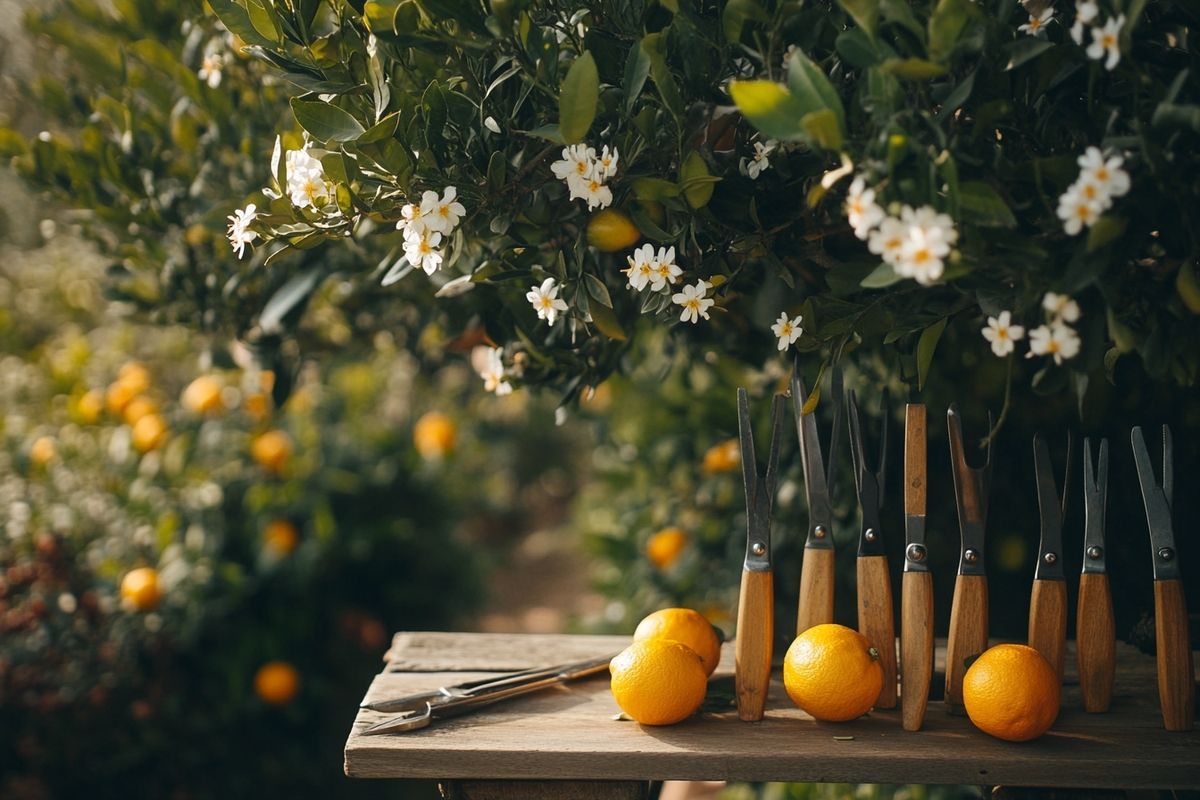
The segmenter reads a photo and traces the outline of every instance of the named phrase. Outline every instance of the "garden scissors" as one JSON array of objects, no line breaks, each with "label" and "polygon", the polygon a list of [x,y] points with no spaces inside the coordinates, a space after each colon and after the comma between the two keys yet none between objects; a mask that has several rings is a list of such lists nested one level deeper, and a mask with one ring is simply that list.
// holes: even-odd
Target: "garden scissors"
[{"label": "garden scissors", "polygon": [[840,368],[833,367],[831,386],[834,415],[829,446],[829,464],[825,467],[814,412],[804,413],[808,393],[797,363],[792,376],[791,391],[800,445],[809,519],[802,566],[798,607],[797,635],[818,624],[833,622],[835,559],[832,531],[833,513],[829,487],[832,483],[842,419],[842,377]]},{"label": "garden scissors", "polygon": [[1174,538],[1171,509],[1173,490],[1172,441],[1169,426],[1162,427],[1163,443],[1163,473],[1161,486],[1156,481],[1150,457],[1140,426],[1133,428],[1131,436],[1136,465],[1146,511],[1153,553],[1153,566],[1158,684],[1164,727],[1170,731],[1187,731],[1193,728],[1195,683],[1186,607]]},{"label": "garden scissors", "polygon": [[544,668],[535,668],[443,687],[433,691],[413,694],[406,697],[360,705],[364,709],[401,713],[361,730],[362,735],[408,732],[426,727],[434,720],[462,715],[497,702],[588,676],[605,670],[616,653],[601,657]]},{"label": "garden scissors", "polygon": [[851,391],[848,396],[851,455],[857,493],[862,517],[858,548],[857,573],[858,629],[878,651],[883,672],[883,686],[875,705],[880,708],[893,708],[896,704],[896,652],[892,593],[881,519],[886,470],[889,407],[888,394],[885,389],[881,402],[881,426],[877,467],[872,472],[866,461],[861,417],[855,393]]},{"label": "garden scissors", "polygon": [[739,430],[742,466],[747,508],[747,545],[740,589],[735,652],[735,683],[739,717],[747,722],[763,719],[770,678],[774,629],[773,575],[771,561],[770,524],[777,479],[777,470],[782,416],[785,399],[783,395],[775,395],[772,406],[771,434],[765,478],[759,475],[746,389],[738,389]]},{"label": "garden scissors", "polygon": [[1089,712],[1106,712],[1110,704],[1115,672],[1115,621],[1105,558],[1105,512],[1108,477],[1108,439],[1101,439],[1098,466],[1093,468],[1091,438],[1084,441],[1084,459],[1083,478],[1085,507],[1084,555],[1079,587],[1076,632],[1079,675],[1085,710]]},{"label": "garden scissors", "polygon": [[[945,702],[953,711],[962,707],[962,680],[966,670],[966,660],[987,650],[988,637],[988,599],[984,549],[988,496],[991,473],[991,440],[988,441],[985,464],[980,468],[972,468],[967,465],[963,444],[961,418],[956,406],[952,404],[947,411],[948,432],[961,537],[960,559],[953,597],[947,651]],[[989,431],[992,427],[992,418],[989,412]]]},{"label": "garden scissors", "polygon": [[902,613],[900,674],[902,683],[901,690],[902,725],[905,730],[915,731],[921,728],[926,710],[933,668],[934,644],[934,623],[932,582],[925,539],[927,475],[926,410],[925,404],[908,404],[906,408],[904,493],[906,542],[901,605]]},{"label": "garden scissors", "polygon": [[1067,619],[1067,592],[1062,560],[1062,528],[1071,487],[1072,464],[1074,455],[1074,435],[1068,433],[1067,461],[1061,499],[1057,492],[1050,452],[1044,438],[1036,434],[1033,441],[1036,480],[1041,524],[1039,548],[1031,597],[1028,630],[1028,644],[1041,653],[1055,670],[1061,685],[1063,675],[1065,642]]}]

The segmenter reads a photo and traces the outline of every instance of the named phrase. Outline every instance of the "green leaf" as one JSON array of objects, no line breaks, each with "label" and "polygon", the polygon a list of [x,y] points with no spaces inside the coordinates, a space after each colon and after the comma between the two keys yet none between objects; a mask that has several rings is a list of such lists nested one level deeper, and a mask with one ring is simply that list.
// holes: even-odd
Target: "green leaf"
[{"label": "green leaf", "polygon": [[923,388],[929,373],[935,351],[941,336],[947,325],[947,319],[942,319],[922,332],[917,347],[918,391]]},{"label": "green leaf", "polygon": [[857,28],[844,31],[836,38],[835,47],[838,53],[848,65],[861,69],[874,65],[882,59],[882,54],[875,44],[862,29]]},{"label": "green leaf", "polygon": [[589,273],[584,273],[584,281],[589,295],[597,302],[611,309],[613,305],[608,289],[605,284],[597,277]]},{"label": "green leaf", "polygon": [[959,184],[959,201],[963,219],[985,227],[1011,228],[1017,226],[1017,220],[1002,197],[988,184],[976,181],[970,181]]},{"label": "green leaf", "polygon": [[650,56],[640,45],[636,44],[631,47],[626,60],[622,89],[624,93],[623,107],[626,115],[631,114],[634,104],[641,93],[650,70]]},{"label": "green leaf", "polygon": [[870,38],[874,39],[877,28],[880,5],[879,0],[838,0],[838,4]]},{"label": "green leaf", "polygon": [[1117,240],[1125,231],[1128,222],[1126,218],[1112,215],[1103,215],[1089,228],[1086,249],[1090,253],[1106,246]]},{"label": "green leaf", "polygon": [[208,4],[221,22],[228,30],[250,45],[258,45],[269,48],[275,46],[276,42],[260,34],[252,22],[246,8],[232,0],[207,0]]},{"label": "green leaf", "polygon": [[1055,46],[1054,42],[1026,35],[1006,48],[1009,56],[1008,60],[1004,68],[1005,71],[1013,70],[1044,52]]},{"label": "green leaf", "polygon": [[810,137],[821,147],[830,150],[837,151],[842,147],[844,140],[835,113],[829,109],[821,109],[821,110],[808,113],[801,118],[801,124]]},{"label": "green leaf", "polygon": [[722,28],[726,42],[736,44],[740,42],[744,27],[747,22],[768,22],[771,18],[756,0],[731,0],[725,4],[722,13]]},{"label": "green leaf", "polygon": [[320,101],[305,101],[293,97],[291,107],[298,123],[315,139],[322,142],[344,142],[354,140],[365,132],[364,127],[349,113],[335,106]]},{"label": "green leaf", "polygon": [[928,52],[935,61],[945,61],[952,52],[967,21],[971,11],[969,0],[940,0],[929,19],[928,28]]},{"label": "green leaf", "polygon": [[590,52],[585,51],[573,63],[561,85],[559,101],[559,126],[564,142],[570,144],[580,142],[588,132],[596,115],[599,93],[599,77],[595,62]]},{"label": "green leaf", "polygon": [[791,58],[788,73],[788,88],[801,104],[805,113],[828,109],[835,115],[839,132],[844,136],[845,130],[845,113],[841,98],[823,71],[805,54],[797,50]]},{"label": "green leaf", "polygon": [[909,58],[905,59],[889,59],[883,63],[882,68],[884,72],[906,80],[926,80],[944,75],[948,72],[948,68],[944,65],[916,58]]},{"label": "green leaf", "polygon": [[609,338],[618,341],[626,341],[628,337],[613,310],[602,303],[597,302],[589,304],[589,311],[596,328]]},{"label": "green leaf", "polygon": [[666,50],[668,29],[647,35],[642,40],[641,46],[650,57],[650,74],[654,81],[664,105],[677,121],[683,117],[684,103],[678,87],[666,61]]},{"label": "green leaf", "polygon": [[271,8],[260,0],[246,0],[247,13],[251,23],[258,32],[265,38],[274,43],[278,43],[281,38],[281,30],[279,22]]},{"label": "green leaf", "polygon": [[713,179],[705,161],[698,151],[692,151],[684,161],[679,171],[681,189],[688,204],[694,209],[699,209],[707,205],[713,194],[715,181],[720,179]]},{"label": "green leaf", "polygon": [[895,284],[903,280],[902,276],[898,275],[890,264],[885,262],[880,264],[868,275],[862,280],[860,285],[864,288],[873,289],[885,288]]},{"label": "green leaf", "polygon": [[902,26],[910,32],[919,40],[924,43],[926,32],[925,27],[920,24],[913,12],[909,0],[880,0],[879,9],[882,17],[885,21]]},{"label": "green leaf", "polygon": [[658,201],[665,198],[676,197],[681,193],[678,184],[667,180],[658,178],[642,177],[634,179],[632,186],[637,199],[643,201]]},{"label": "green leaf", "polygon": [[323,272],[320,267],[311,267],[305,271],[293,276],[280,287],[266,303],[259,317],[259,323],[263,332],[270,335],[282,332],[284,319],[298,308],[302,308],[317,286]]},{"label": "green leaf", "polygon": [[805,138],[807,134],[800,122],[807,110],[792,93],[776,82],[765,80],[745,81],[730,81],[729,88],[731,97],[744,116],[757,128],[769,137],[781,140],[792,141]]}]

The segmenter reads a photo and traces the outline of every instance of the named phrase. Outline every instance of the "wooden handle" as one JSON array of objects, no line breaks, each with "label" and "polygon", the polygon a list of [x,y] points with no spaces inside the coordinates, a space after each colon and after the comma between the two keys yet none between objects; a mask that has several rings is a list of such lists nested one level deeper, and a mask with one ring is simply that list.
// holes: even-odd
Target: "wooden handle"
[{"label": "wooden handle", "polygon": [[988,629],[988,596],[986,575],[957,575],[952,604],[947,652],[945,702],[950,708],[962,707],[962,680],[966,670],[965,660],[981,653],[987,649]]},{"label": "wooden handle", "polygon": [[902,580],[900,663],[902,723],[904,730],[916,731],[921,729],[927,706],[933,668],[934,644],[934,623],[932,577],[929,572],[904,572]]},{"label": "wooden handle", "polygon": [[1084,709],[1088,712],[1106,712],[1110,706],[1115,670],[1115,623],[1108,575],[1101,573],[1084,573],[1080,576],[1076,628],[1078,666]]},{"label": "wooden handle", "polygon": [[896,648],[892,591],[886,556],[861,556],[857,560],[858,629],[879,652],[884,677],[883,686],[875,704],[877,708],[889,709],[895,707],[897,702],[896,661]]},{"label": "wooden handle", "polygon": [[773,576],[770,571],[752,572],[744,571],[742,575],[737,622],[735,682],[739,717],[745,721],[757,721],[763,719],[770,677],[773,639]]},{"label": "wooden handle", "polygon": [[907,404],[906,409],[905,446],[905,501],[904,509],[906,514],[924,516],[926,512],[926,465],[927,455],[926,432],[926,407],[922,404]]},{"label": "wooden handle", "polygon": [[1034,580],[1029,615],[1028,644],[1042,654],[1054,669],[1061,686],[1063,676],[1066,628],[1067,618],[1067,593],[1065,580]]},{"label": "wooden handle", "polygon": [[1195,677],[1189,636],[1186,606],[1181,580],[1154,581],[1158,684],[1164,727],[1170,731],[1189,731],[1193,729],[1195,709]]},{"label": "wooden handle", "polygon": [[814,626],[833,622],[834,583],[835,569],[835,552],[831,549],[819,549],[805,548],[802,567],[797,624],[797,635]]}]

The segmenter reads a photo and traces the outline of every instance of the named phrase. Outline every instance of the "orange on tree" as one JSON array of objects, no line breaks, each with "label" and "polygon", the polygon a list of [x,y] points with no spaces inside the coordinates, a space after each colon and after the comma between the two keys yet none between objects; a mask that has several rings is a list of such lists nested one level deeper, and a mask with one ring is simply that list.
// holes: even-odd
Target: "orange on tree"
[{"label": "orange on tree", "polygon": [[295,526],[291,521],[284,519],[275,519],[267,524],[263,532],[263,546],[268,553],[275,556],[286,556],[294,550],[298,541],[298,532]]},{"label": "orange on tree", "polygon": [[253,459],[266,470],[279,474],[284,468],[291,456],[293,447],[291,439],[285,432],[278,430],[270,430],[254,438],[250,446],[250,452]]},{"label": "orange on tree", "polygon": [[77,402],[76,409],[79,419],[86,424],[93,424],[97,422],[105,407],[104,394],[96,389],[91,389],[83,394]]},{"label": "orange on tree", "polygon": [[686,532],[677,527],[669,527],[661,530],[652,535],[647,542],[646,551],[648,559],[660,570],[664,570],[670,567],[678,558],[689,542],[689,538]]},{"label": "orange on tree", "polygon": [[55,457],[56,453],[56,447],[53,439],[47,436],[42,436],[35,440],[32,444],[29,451],[29,458],[33,465],[40,467],[45,465]]},{"label": "orange on tree", "polygon": [[1039,737],[1050,728],[1058,715],[1060,704],[1060,682],[1054,669],[1036,649],[1021,644],[1001,644],[988,649],[971,664],[963,679],[963,703],[968,716],[977,727],[993,736],[1010,741],[1025,741]]},{"label": "orange on tree", "polygon": [[622,210],[607,208],[594,213],[590,218],[587,227],[587,237],[589,244],[604,252],[614,252],[630,248],[640,240],[641,233],[630,217]]},{"label": "orange on tree", "polygon": [[634,642],[610,662],[612,694],[622,711],[637,722],[648,725],[667,725],[679,722],[695,713],[703,702],[707,688],[707,674],[698,654],[686,645],[676,641],[661,639],[648,639]]},{"label": "orange on tree", "polygon": [[220,378],[210,375],[202,375],[193,380],[185,389],[181,396],[181,404],[192,413],[203,414],[222,411],[223,407],[222,393],[224,385]]},{"label": "orange on tree", "polygon": [[413,437],[414,445],[422,457],[428,460],[443,458],[453,451],[457,438],[457,429],[455,423],[444,413],[437,411],[430,411],[418,419],[413,428]]},{"label": "orange on tree", "polygon": [[157,571],[151,567],[141,567],[127,572],[121,582],[120,591],[122,599],[130,606],[139,611],[148,611],[154,609],[158,604],[161,597]]},{"label": "orange on tree", "polygon": [[159,410],[158,405],[151,399],[143,395],[140,395],[130,400],[125,406],[121,415],[126,424],[133,426],[143,417],[150,414],[157,414]]},{"label": "orange on tree", "polygon": [[151,385],[151,376],[145,365],[136,361],[130,361],[121,366],[118,372],[117,382],[123,384],[132,390],[134,395],[140,394],[148,390]]},{"label": "orange on tree", "polygon": [[159,447],[165,442],[167,435],[167,427],[164,419],[159,414],[151,413],[140,418],[132,427],[132,443],[139,452],[146,453]]},{"label": "orange on tree", "polygon": [[109,414],[113,416],[120,416],[126,407],[141,391],[131,384],[116,381],[107,388],[105,395],[105,406]]},{"label": "orange on tree", "polygon": [[738,470],[741,464],[740,445],[736,438],[732,438],[711,447],[705,454],[703,458],[702,468],[708,473],[722,473]]},{"label": "orange on tree", "polygon": [[265,418],[269,412],[271,407],[271,402],[269,396],[263,393],[253,393],[246,396],[243,405],[245,410],[250,416],[256,420],[261,420]]},{"label": "orange on tree", "polygon": [[827,721],[846,721],[856,719],[869,711],[875,703],[883,687],[883,674],[879,653],[861,633],[838,624],[822,624],[810,628],[795,638],[784,657],[784,685],[789,696],[796,705],[815,719]]},{"label": "orange on tree", "polygon": [[711,623],[697,611],[685,608],[668,608],[651,613],[640,622],[634,632],[634,641],[655,640],[670,640],[680,642],[692,650],[700,657],[706,675],[711,675],[719,663],[721,653],[720,648],[720,639]]},{"label": "orange on tree", "polygon": [[274,661],[263,664],[257,671],[254,678],[254,687],[256,695],[265,703],[276,705],[286,704],[292,700],[298,692],[300,684],[299,672],[290,664],[282,661]]}]

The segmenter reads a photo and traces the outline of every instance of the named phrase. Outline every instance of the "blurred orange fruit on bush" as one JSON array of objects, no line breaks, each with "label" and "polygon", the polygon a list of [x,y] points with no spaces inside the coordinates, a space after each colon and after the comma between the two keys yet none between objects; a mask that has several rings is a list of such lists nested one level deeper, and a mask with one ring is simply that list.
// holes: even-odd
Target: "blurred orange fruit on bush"
[{"label": "blurred orange fruit on bush", "polygon": [[789,696],[796,705],[815,719],[829,721],[846,721],[856,719],[869,711],[877,700],[883,685],[883,672],[878,653],[862,633],[838,624],[822,624],[810,628],[795,638],[784,657],[784,685]]},{"label": "blurred orange fruit on bush", "polygon": [[164,419],[159,414],[151,413],[143,416],[132,426],[132,443],[139,452],[146,453],[159,447],[167,438],[167,427]]},{"label": "blurred orange fruit on bush", "polygon": [[95,424],[104,410],[104,396],[102,392],[96,389],[91,389],[83,394],[79,399],[76,407],[79,418],[86,424]]},{"label": "blurred orange fruit on bush", "polygon": [[288,520],[282,519],[276,519],[268,523],[263,532],[264,547],[271,555],[284,556],[291,553],[296,547],[298,540],[298,532],[294,524]]},{"label": "blurred orange fruit on bush", "polygon": [[633,643],[610,661],[612,695],[623,712],[637,722],[648,725],[667,725],[679,722],[695,713],[704,701],[707,688],[707,674],[698,654],[686,645],[676,641],[660,639],[649,639]]},{"label": "blurred orange fruit on bush", "polygon": [[256,695],[265,703],[277,705],[285,704],[291,701],[298,692],[300,684],[299,672],[289,663],[280,661],[273,661],[262,665],[255,674],[254,685]]},{"label": "blurred orange fruit on bush", "polygon": [[246,396],[243,404],[246,411],[253,419],[260,420],[265,418],[270,409],[271,403],[270,399],[266,394],[260,393],[254,393]]},{"label": "blurred orange fruit on bush", "polygon": [[1060,708],[1060,684],[1056,672],[1042,654],[1032,647],[1016,644],[1001,644],[988,649],[971,664],[963,679],[963,703],[968,716],[977,727],[995,737],[1010,741],[1026,741],[1042,735],[1053,725]]},{"label": "blurred orange fruit on bush", "polygon": [[151,399],[143,395],[139,395],[128,402],[122,411],[122,417],[126,424],[133,426],[143,417],[149,414],[156,414],[158,411],[158,405]]},{"label": "blurred orange fruit on bush", "polygon": [[222,397],[223,383],[218,377],[210,375],[202,375],[193,380],[185,389],[181,397],[181,404],[188,410],[197,414],[203,414],[222,411],[223,407]]},{"label": "blurred orange fruit on bush", "polygon": [[107,389],[105,396],[105,405],[109,414],[116,417],[120,416],[130,401],[140,393],[134,386],[118,381],[111,384]]},{"label": "blurred orange fruit on bush", "polygon": [[733,471],[739,469],[741,464],[740,446],[737,439],[729,439],[710,448],[704,455],[702,466],[704,470],[710,473],[721,473]]},{"label": "blurred orange fruit on bush", "polygon": [[30,448],[29,454],[29,458],[33,465],[40,467],[46,464],[56,456],[56,449],[54,440],[47,436],[42,436],[35,440]]},{"label": "blurred orange fruit on bush", "polygon": [[680,642],[692,650],[700,657],[706,676],[711,675],[719,663],[721,652],[720,639],[711,623],[695,610],[686,608],[668,608],[651,613],[640,622],[634,632],[634,641],[654,640],[670,640]]},{"label": "blurred orange fruit on bush", "polygon": [[293,447],[291,439],[285,432],[278,430],[272,430],[259,435],[251,442],[250,451],[252,458],[265,469],[272,472],[281,473],[291,456]]},{"label": "blurred orange fruit on bush", "polygon": [[606,208],[593,214],[587,224],[587,237],[589,244],[604,252],[614,252],[630,248],[640,240],[642,234],[627,213],[618,209]]},{"label": "blurred orange fruit on bush", "polygon": [[148,390],[151,385],[151,376],[145,365],[135,360],[122,365],[118,372],[117,382],[131,389],[134,395],[140,394]]},{"label": "blurred orange fruit on bush", "polygon": [[413,432],[414,445],[424,459],[438,459],[443,458],[453,451],[457,438],[457,429],[455,424],[445,413],[432,411],[421,416],[414,425]]},{"label": "blurred orange fruit on bush", "polygon": [[686,532],[677,527],[668,527],[657,532],[650,537],[647,543],[646,550],[648,559],[660,570],[664,570],[670,567],[678,558],[689,542],[689,538]]},{"label": "blurred orange fruit on bush", "polygon": [[138,611],[148,611],[154,609],[158,604],[161,597],[161,593],[158,582],[158,572],[152,567],[142,567],[130,571],[124,577],[121,583],[120,592],[122,599],[128,604]]}]

